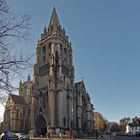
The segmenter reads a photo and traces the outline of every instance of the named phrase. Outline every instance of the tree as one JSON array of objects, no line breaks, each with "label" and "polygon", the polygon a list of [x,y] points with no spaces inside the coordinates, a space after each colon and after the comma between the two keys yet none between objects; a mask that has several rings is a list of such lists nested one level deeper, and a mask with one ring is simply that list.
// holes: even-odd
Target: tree
[{"label": "tree", "polygon": [[118,124],[114,122],[111,127],[110,130],[112,132],[119,132],[120,131],[119,126]]},{"label": "tree", "polygon": [[15,76],[20,75],[22,70],[30,66],[31,64],[31,57],[27,56],[23,56],[23,54],[22,53],[18,53],[18,55],[15,53],[17,48],[16,49],[16,44],[20,41],[28,39],[30,34],[29,35],[30,26],[29,21],[30,23],[30,16],[26,15],[19,16],[14,13],[13,13],[6,0],[0,0],[0,101],[2,104],[5,100],[8,94],[9,94],[15,89],[12,82],[15,77]]},{"label": "tree", "polygon": [[99,130],[100,132],[104,132],[107,128],[107,121],[106,120],[101,113],[97,112],[94,112],[94,123],[95,129]]}]

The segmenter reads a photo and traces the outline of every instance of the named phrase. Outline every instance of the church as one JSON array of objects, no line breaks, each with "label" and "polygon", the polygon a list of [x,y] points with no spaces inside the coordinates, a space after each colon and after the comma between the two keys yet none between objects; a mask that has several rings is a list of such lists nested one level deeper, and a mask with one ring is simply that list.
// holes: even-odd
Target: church
[{"label": "church", "polygon": [[61,132],[65,133],[66,131],[73,130],[77,133],[92,133],[94,128],[93,112],[94,110],[93,104],[91,102],[90,97],[85,86],[84,81],[75,82],[75,71],[73,63],[73,54],[72,47],[64,28],[60,24],[56,11],[54,6],[48,26],[44,28],[43,32],[40,38],[37,43],[36,52],[36,60],[34,65],[33,80],[31,78],[29,74],[27,81],[19,81],[19,95],[10,94],[6,103],[4,117],[4,127],[10,131],[17,132],[29,133],[34,137],[41,135],[45,137],[49,132],[52,136]]}]

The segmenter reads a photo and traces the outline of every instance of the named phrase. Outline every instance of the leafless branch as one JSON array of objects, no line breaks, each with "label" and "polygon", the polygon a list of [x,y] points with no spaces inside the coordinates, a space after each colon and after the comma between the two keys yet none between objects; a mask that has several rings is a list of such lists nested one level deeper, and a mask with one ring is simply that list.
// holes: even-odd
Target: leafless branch
[{"label": "leafless branch", "polygon": [[22,70],[24,70],[32,66],[31,60],[32,56],[24,56],[21,54],[18,55],[14,53],[14,46],[11,50],[12,42],[15,42],[16,45],[20,40],[26,40],[30,38],[30,25],[29,20],[30,22],[30,17],[29,15],[25,15],[19,16],[11,11],[11,9],[8,5],[8,4],[6,0],[0,0],[0,101],[1,103],[4,101],[8,94],[10,94],[13,90],[17,89],[13,86],[13,80],[16,75],[21,75]]}]

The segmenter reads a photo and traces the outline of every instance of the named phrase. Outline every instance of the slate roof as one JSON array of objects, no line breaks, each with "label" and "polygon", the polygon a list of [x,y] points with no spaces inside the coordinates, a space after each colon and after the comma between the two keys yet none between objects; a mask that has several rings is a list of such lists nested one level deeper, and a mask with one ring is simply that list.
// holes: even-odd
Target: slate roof
[{"label": "slate roof", "polygon": [[140,123],[138,122],[137,124],[136,122],[134,123],[135,122],[129,124],[130,127],[138,127],[139,126],[140,128]]},{"label": "slate roof", "polygon": [[27,97],[16,95],[12,95],[11,93],[11,97],[14,103],[17,104],[22,105],[26,105],[30,103],[30,102],[29,99],[30,101],[29,97]]},{"label": "slate roof", "polygon": [[83,83],[83,81],[78,81],[80,82],[76,82],[75,85],[79,85]]},{"label": "slate roof", "polygon": [[77,82],[75,84],[75,88],[77,89],[79,85],[80,85],[84,82],[82,81]]}]

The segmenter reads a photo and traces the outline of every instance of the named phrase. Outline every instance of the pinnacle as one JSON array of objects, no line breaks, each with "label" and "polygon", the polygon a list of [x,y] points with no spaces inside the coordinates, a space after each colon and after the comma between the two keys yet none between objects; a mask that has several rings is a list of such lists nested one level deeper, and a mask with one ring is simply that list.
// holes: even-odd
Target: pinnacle
[{"label": "pinnacle", "polygon": [[52,12],[51,19],[50,18],[49,26],[53,25],[53,26],[57,27],[61,25],[60,24],[56,11],[55,7],[54,7]]}]

